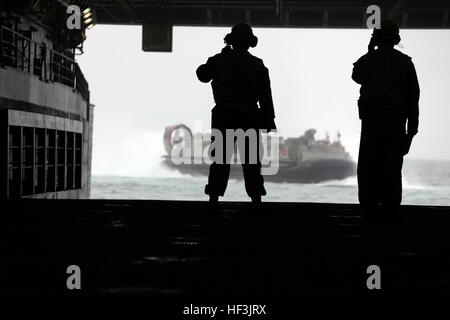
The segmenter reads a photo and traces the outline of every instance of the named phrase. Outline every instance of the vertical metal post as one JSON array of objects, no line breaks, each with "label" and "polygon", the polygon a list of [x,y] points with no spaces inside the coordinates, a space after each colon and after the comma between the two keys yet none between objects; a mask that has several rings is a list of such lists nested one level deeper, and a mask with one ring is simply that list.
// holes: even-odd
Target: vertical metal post
[{"label": "vertical metal post", "polygon": [[8,199],[9,197],[9,136],[9,129],[7,121],[8,121],[7,115],[9,111],[5,110],[0,113],[0,156],[1,154],[0,163],[0,184],[1,182],[0,189],[0,199]]},{"label": "vertical metal post", "polygon": [[25,65],[25,52],[24,54],[25,48],[25,41],[22,37],[21,42],[21,54],[20,52],[21,60],[21,69],[23,72],[25,68],[24,63]]},{"label": "vertical metal post", "polygon": [[23,193],[23,182],[22,184],[23,178],[23,152],[24,148],[23,141],[23,128],[21,125],[20,130],[19,139],[19,197],[22,197]]},{"label": "vertical metal post", "polygon": [[4,53],[3,46],[3,27],[0,26],[0,67],[4,67],[3,57]]},{"label": "vertical metal post", "polygon": [[67,140],[68,142],[67,135],[67,131],[64,131],[64,183],[63,190],[67,190]]},{"label": "vertical metal post", "polygon": [[27,40],[28,44],[27,46],[28,50],[27,49],[28,59],[28,73],[30,73],[31,69],[31,41]]},{"label": "vertical metal post", "polygon": [[53,51],[51,50],[49,50],[49,77],[50,81],[51,81],[55,80],[53,78]]},{"label": "vertical metal post", "polygon": [[84,181],[83,174],[83,155],[84,137],[84,133],[80,134],[81,145],[80,146],[80,189],[83,189],[83,179]]},{"label": "vertical metal post", "polygon": [[76,134],[75,132],[71,135],[73,136],[72,140],[73,140],[72,148],[73,146],[72,159],[72,184],[71,188],[74,189],[75,189],[76,185],[76,148]]},{"label": "vertical metal post", "polygon": [[32,186],[32,194],[35,194],[36,192],[35,188],[36,182],[35,180],[37,175],[36,158],[36,153],[37,149],[36,144],[36,128],[32,128],[32,135],[33,139],[32,144]]},{"label": "vertical metal post", "polygon": [[17,62],[18,58],[17,41],[17,37],[15,33],[12,33],[12,35],[13,39],[14,39],[12,44],[10,45],[13,47],[14,55],[14,67],[17,67],[18,61]]},{"label": "vertical metal post", "polygon": [[47,139],[47,129],[44,128],[44,152],[43,150],[44,156],[44,192],[48,192],[47,187],[48,174],[47,161],[48,148]]},{"label": "vertical metal post", "polygon": [[[35,73],[35,64],[36,58],[37,44],[35,41],[33,44],[33,60],[32,58],[33,63],[32,68],[33,66],[33,73]],[[41,73],[39,77],[40,80],[42,76],[42,70]]]},{"label": "vertical metal post", "polygon": [[54,137],[54,181],[53,183],[54,187],[52,191],[52,192],[56,192],[57,188],[57,177],[58,173],[57,168],[58,170],[57,157],[57,153],[58,149],[57,144],[57,140],[58,130],[55,129],[54,132],[55,132]]}]

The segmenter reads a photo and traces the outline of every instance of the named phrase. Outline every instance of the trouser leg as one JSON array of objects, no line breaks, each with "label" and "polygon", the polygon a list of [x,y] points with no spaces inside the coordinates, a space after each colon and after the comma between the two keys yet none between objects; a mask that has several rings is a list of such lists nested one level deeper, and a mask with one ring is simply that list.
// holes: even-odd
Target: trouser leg
[{"label": "trouser leg", "polygon": [[382,196],[382,204],[395,207],[400,206],[402,199],[402,173],[403,157],[397,156],[390,162],[390,167],[386,170],[386,174],[384,178],[386,181]]},{"label": "trouser leg", "polygon": [[230,169],[230,164],[220,164],[213,162],[210,167],[208,179],[208,183],[205,187],[205,194],[212,196],[223,196],[227,187]]},{"label": "trouser leg", "polygon": [[380,165],[376,160],[376,151],[374,152],[372,144],[369,137],[362,136],[361,139],[359,152],[357,173],[358,189],[358,195],[360,204],[364,207],[372,207],[378,205],[379,201],[378,197],[379,179],[377,172],[379,173]]},{"label": "trouser leg", "polygon": [[369,134],[363,134],[361,137],[360,149],[358,163],[358,190],[359,200],[365,216],[371,221],[377,221],[385,223],[395,218],[401,202],[402,194],[402,184],[401,171],[403,162],[403,158],[399,152],[400,144],[395,135],[386,137]]},{"label": "trouser leg", "polygon": [[381,185],[381,180],[380,173],[382,170],[382,165],[378,160],[378,150],[376,141],[373,136],[369,135],[366,133],[362,133],[361,137],[358,161],[357,175],[358,185],[358,196],[361,207],[364,223],[368,225],[376,224],[380,214],[380,196],[379,196]]},{"label": "trouser leg", "polygon": [[243,173],[245,184],[245,188],[247,193],[249,197],[258,197],[266,194],[264,186],[264,181],[263,177],[261,173],[261,164],[260,160],[259,155],[262,150],[262,146],[260,134],[255,129],[256,133],[256,138],[255,142],[250,139],[245,140],[244,146],[238,146],[240,157],[242,163]]},{"label": "trouser leg", "polygon": [[381,197],[382,217],[386,222],[393,223],[400,223],[400,215],[399,211],[402,198],[402,175],[401,173],[403,161],[403,157],[399,155],[393,154],[389,164],[389,168],[387,168],[386,173],[384,177],[385,183]]},{"label": "trouser leg", "polygon": [[[205,187],[205,194],[212,196],[223,196],[226,190],[229,177],[230,169],[230,162],[227,157],[226,148],[225,129],[219,130],[222,135],[222,146],[214,144],[214,147],[222,149],[220,150],[211,149],[211,157],[215,160],[210,166],[209,174],[208,179],[208,183]],[[214,142],[214,137],[211,137],[211,147]],[[221,158],[220,159],[216,159],[216,156]],[[221,154],[218,153],[221,152]]]},{"label": "trouser leg", "polygon": [[264,180],[261,174],[261,164],[242,164],[243,171],[246,191],[249,197],[254,197],[258,196],[267,195],[264,187]]}]

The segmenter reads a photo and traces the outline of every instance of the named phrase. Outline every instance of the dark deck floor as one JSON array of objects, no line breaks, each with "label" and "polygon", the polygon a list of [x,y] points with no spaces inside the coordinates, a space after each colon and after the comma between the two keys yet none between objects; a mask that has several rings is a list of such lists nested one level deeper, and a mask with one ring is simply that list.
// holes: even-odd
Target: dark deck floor
[{"label": "dark deck floor", "polygon": [[[246,203],[222,203],[218,212],[211,212],[206,202],[163,201],[29,200],[2,203],[1,247],[2,259],[0,270],[2,276],[2,296],[9,298],[128,298],[181,299],[185,300],[242,298],[254,300],[336,298],[342,299],[427,298],[438,297],[450,299],[450,207],[402,207],[402,226],[372,230],[369,237],[362,231],[359,207],[355,205],[293,203],[263,203],[261,210],[255,211]],[[66,287],[66,268],[70,265],[79,265],[82,272],[82,290],[69,291]],[[366,286],[366,268],[373,264],[381,266],[381,291],[368,290]]]}]

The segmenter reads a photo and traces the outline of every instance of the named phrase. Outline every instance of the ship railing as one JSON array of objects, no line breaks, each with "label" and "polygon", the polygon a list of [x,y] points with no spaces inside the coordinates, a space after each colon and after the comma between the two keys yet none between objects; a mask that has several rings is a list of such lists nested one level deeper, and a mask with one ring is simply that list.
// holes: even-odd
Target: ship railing
[{"label": "ship railing", "polygon": [[88,84],[77,63],[69,56],[63,53],[47,48],[45,43],[38,43],[18,32],[4,26],[0,26],[0,67],[12,67],[31,74],[38,76],[40,80],[47,82],[57,82],[63,84],[72,88],[78,92],[88,101],[89,99],[89,93]]}]

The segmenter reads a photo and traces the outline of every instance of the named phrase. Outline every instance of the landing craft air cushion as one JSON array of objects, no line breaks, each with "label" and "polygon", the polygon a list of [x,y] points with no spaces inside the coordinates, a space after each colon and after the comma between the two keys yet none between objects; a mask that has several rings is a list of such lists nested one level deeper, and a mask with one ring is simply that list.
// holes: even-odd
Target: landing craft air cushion
[{"label": "landing craft air cushion", "polygon": [[[277,137],[279,150],[279,168],[277,173],[265,175],[264,179],[269,182],[314,183],[330,180],[340,180],[356,175],[356,165],[342,144],[340,138],[340,133],[334,142],[330,142],[328,138],[323,140],[316,140],[314,136],[317,130],[309,129],[301,136],[297,138],[287,138]],[[196,176],[208,176],[210,159],[205,159],[210,143],[210,134],[193,134],[189,127],[183,124],[166,127],[163,139],[165,149],[167,154],[163,156],[163,165],[184,174]],[[189,161],[183,161],[181,152],[174,152],[175,148],[181,150],[186,142],[193,145],[197,143],[202,146],[202,151],[198,154],[193,151]],[[243,179],[240,166],[231,164],[230,177],[236,179]],[[274,139],[270,135],[267,140]],[[267,143],[270,149],[271,143]]]}]

